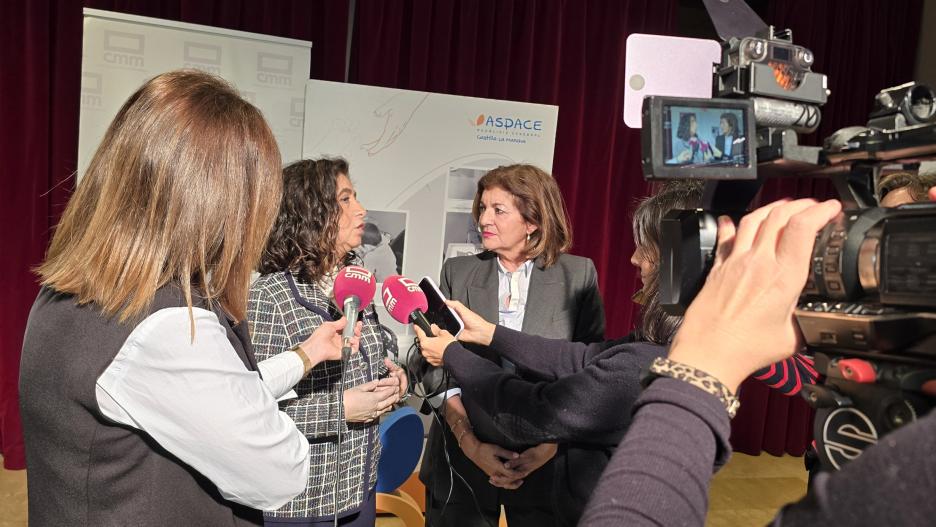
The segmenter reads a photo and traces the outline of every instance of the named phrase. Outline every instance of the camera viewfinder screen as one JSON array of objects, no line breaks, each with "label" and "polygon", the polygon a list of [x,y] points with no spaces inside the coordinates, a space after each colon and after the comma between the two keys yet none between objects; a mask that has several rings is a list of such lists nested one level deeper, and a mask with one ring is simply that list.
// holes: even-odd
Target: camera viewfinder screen
[{"label": "camera viewfinder screen", "polygon": [[748,128],[744,111],[740,109],[719,107],[663,105],[662,109],[663,157],[664,165],[686,167],[750,167],[748,138],[744,134]]}]

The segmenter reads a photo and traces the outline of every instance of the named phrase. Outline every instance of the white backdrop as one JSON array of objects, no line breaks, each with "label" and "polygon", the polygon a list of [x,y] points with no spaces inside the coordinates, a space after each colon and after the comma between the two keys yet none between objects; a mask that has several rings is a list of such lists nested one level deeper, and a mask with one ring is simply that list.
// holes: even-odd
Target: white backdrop
[{"label": "white backdrop", "polygon": [[147,80],[160,73],[181,68],[195,68],[221,76],[233,84],[244,96],[261,110],[276,136],[284,161],[299,159],[301,151],[305,85],[310,69],[310,42],[85,8],[84,25],[79,140],[78,175],[82,175],[109,124],[126,99]]},{"label": "white backdrop", "polygon": [[[401,273],[417,281],[427,275],[437,282],[444,256],[470,253],[479,243],[477,232],[469,213],[477,179],[490,169],[502,165],[522,162],[534,164],[551,173],[558,109],[554,106],[437,94],[314,80],[309,80],[306,92],[306,112],[302,157],[341,156],[349,161],[351,176],[361,201],[388,243],[396,240],[395,249],[402,249]],[[388,324],[389,317],[381,313],[381,321],[394,328],[398,335],[409,333],[400,326]],[[399,243],[398,234],[400,223],[405,224],[405,243]],[[376,303],[381,311],[379,296]]]}]

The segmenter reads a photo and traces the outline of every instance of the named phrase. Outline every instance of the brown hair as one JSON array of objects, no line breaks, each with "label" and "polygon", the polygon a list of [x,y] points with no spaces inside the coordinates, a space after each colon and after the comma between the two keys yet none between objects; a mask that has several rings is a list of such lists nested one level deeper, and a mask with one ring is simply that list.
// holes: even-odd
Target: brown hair
[{"label": "brown hair", "polygon": [[490,171],[479,180],[472,207],[472,214],[475,222],[479,222],[481,198],[484,191],[491,188],[501,188],[513,196],[518,211],[526,222],[536,226],[537,230],[531,234],[524,250],[525,259],[533,259],[542,256],[544,267],[549,267],[557,261],[560,254],[568,251],[572,244],[572,234],[567,212],[558,186],[551,176],[535,166],[526,164],[516,164],[497,168]]},{"label": "brown hair", "polygon": [[118,315],[121,322],[144,314],[159,287],[177,282],[191,308],[193,287],[210,302],[215,298],[235,321],[245,318],[250,276],[264,245],[281,196],[280,155],[272,133],[259,110],[241,98],[233,88],[220,78],[189,69],[165,73],[148,81],[125,102],[110,125],[56,228],[45,262],[37,270],[44,286],[75,296],[79,304],[94,302],[109,316]]},{"label": "brown hair", "polygon": [[936,185],[936,174],[929,173],[924,174],[902,171],[884,175],[880,177],[877,186],[877,192],[879,203],[890,192],[898,189],[905,188],[915,202],[923,202],[928,201],[928,192],[929,188]]},{"label": "brown hair", "polygon": [[289,270],[305,283],[313,283],[331,271],[340,263],[349,263],[354,254],[336,255],[335,242],[338,236],[341,207],[337,199],[337,181],[340,174],[348,175],[348,163],[342,158],[323,158],[315,160],[300,160],[289,165],[283,169],[283,199],[273,228],[260,262],[259,271],[264,274]]},{"label": "brown hair", "polygon": [[633,233],[636,246],[653,265],[653,270],[640,293],[642,304],[637,332],[638,338],[662,345],[668,344],[675,334],[683,318],[667,314],[660,305],[659,294],[659,277],[661,230],[662,219],[672,209],[693,209],[701,206],[703,186],[700,180],[673,180],[665,185],[655,194],[640,201],[634,213],[633,224]]}]

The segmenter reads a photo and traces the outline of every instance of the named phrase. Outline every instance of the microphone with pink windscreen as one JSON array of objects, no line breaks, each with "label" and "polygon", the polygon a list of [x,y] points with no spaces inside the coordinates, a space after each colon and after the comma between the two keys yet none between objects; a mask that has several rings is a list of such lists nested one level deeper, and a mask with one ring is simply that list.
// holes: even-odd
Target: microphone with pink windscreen
[{"label": "microphone with pink windscreen", "polygon": [[428,309],[428,302],[425,294],[416,283],[409,279],[399,275],[393,275],[384,279],[382,290],[382,297],[383,303],[391,317],[403,324],[412,323],[418,325],[428,336],[434,336],[430,324],[424,314]]},{"label": "microphone with pink windscreen", "polygon": [[347,266],[338,271],[334,284],[334,294],[337,305],[341,307],[347,322],[343,330],[343,346],[350,354],[350,342],[354,335],[354,331],[360,311],[371,302],[376,290],[376,281],[373,274],[368,269],[358,266]]}]

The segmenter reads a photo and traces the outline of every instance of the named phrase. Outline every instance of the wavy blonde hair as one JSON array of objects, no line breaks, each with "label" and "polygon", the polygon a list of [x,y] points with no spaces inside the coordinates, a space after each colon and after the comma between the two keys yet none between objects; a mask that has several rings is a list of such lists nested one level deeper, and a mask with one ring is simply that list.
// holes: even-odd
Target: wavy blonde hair
[{"label": "wavy blonde hair", "polygon": [[37,270],[43,285],[74,296],[79,304],[96,303],[107,316],[117,316],[121,322],[144,315],[158,289],[173,282],[180,287],[191,309],[193,289],[210,303],[217,300],[234,320],[245,319],[250,276],[259,258],[279,206],[281,194],[280,155],[273,134],[258,109],[241,98],[234,88],[219,78],[201,72],[184,70],[162,74],[145,83],[125,102],[108,129],[58,224],[45,260]]}]

